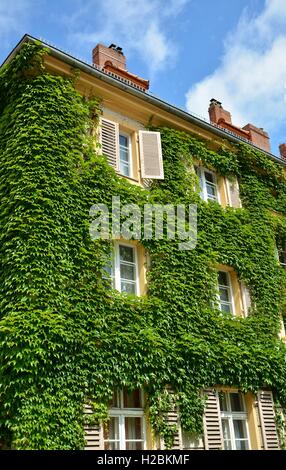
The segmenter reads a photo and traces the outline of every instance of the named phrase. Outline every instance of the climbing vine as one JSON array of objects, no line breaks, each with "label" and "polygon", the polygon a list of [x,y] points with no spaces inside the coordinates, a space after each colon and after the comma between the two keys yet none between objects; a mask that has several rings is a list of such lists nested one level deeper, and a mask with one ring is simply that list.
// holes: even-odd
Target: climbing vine
[{"label": "climbing vine", "polygon": [[[19,449],[81,449],[84,445],[84,425],[83,404],[88,401],[95,411],[89,419],[106,422],[109,401],[115,388],[144,389],[148,398],[148,407],[152,428],[164,438],[167,446],[171,447],[175,430],[166,423],[165,414],[171,405],[179,406],[183,429],[196,434],[202,433],[203,400],[200,390],[220,384],[239,387],[243,391],[254,391],[269,385],[282,405],[286,404],[285,346],[278,338],[284,303],[286,277],[275,256],[275,236],[286,236],[285,210],[286,178],[282,168],[263,154],[245,145],[237,146],[232,152],[225,148],[216,151],[208,149],[207,144],[185,133],[166,128],[161,128],[165,176],[164,181],[154,182],[149,190],[133,185],[117,175],[102,156],[98,155],[94,139],[87,130],[93,127],[100,113],[100,104],[96,97],[82,98],[75,88],[78,74],[73,71],[72,78],[48,74],[43,65],[43,56],[49,52],[39,45],[27,43],[9,64],[0,70],[0,192],[1,196],[0,219],[0,439],[4,446]],[[112,195],[120,195],[122,203],[198,203],[198,241],[195,250],[181,252],[174,240],[141,240],[152,260],[148,275],[148,295],[137,298],[108,289],[101,272],[110,255],[111,242],[104,240],[92,241],[89,235],[89,208],[100,201],[110,207]],[[252,300],[251,314],[245,319],[223,315],[210,301],[216,297],[216,264],[230,265],[250,289]],[[205,203],[200,199],[197,178],[191,170],[194,158],[231,178],[235,176],[239,178],[243,209],[224,208],[215,202]],[[175,392],[170,398],[165,387],[171,387]]]}]

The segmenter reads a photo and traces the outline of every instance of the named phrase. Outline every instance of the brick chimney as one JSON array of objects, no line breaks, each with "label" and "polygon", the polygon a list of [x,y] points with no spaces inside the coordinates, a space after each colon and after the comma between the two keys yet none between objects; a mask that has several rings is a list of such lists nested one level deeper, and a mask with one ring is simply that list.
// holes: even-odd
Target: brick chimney
[{"label": "brick chimney", "polygon": [[268,152],[271,152],[269,134],[261,128],[258,128],[252,124],[250,124],[250,123],[243,127],[244,131],[245,130],[249,133],[250,139],[253,144],[262,149]]},{"label": "brick chimney", "polygon": [[147,91],[149,87],[149,81],[142,78],[129,72],[126,67],[126,58],[122,51],[122,48],[112,44],[108,47],[99,43],[92,51],[93,64],[100,67],[103,71],[112,76],[119,79],[120,81],[125,82],[134,87],[143,91]]},{"label": "brick chimney", "polygon": [[[271,152],[270,146],[270,142],[268,133],[261,128],[258,128],[252,124],[248,124],[242,128],[232,124],[232,119],[231,114],[222,107],[222,103],[215,99],[211,99],[209,109],[210,122],[215,124],[232,133],[244,139],[249,141],[258,147],[268,152]],[[285,159],[286,157],[286,151],[285,153]]]},{"label": "brick chimney", "polygon": [[127,70],[126,67],[126,58],[123,53],[121,48],[117,47],[113,44],[107,47],[99,43],[92,51],[93,63],[101,67],[105,67],[105,65],[113,65],[113,67],[118,68],[123,70]]},{"label": "brick chimney", "polygon": [[210,120],[212,123],[220,125],[224,122],[231,124],[232,124],[232,118],[230,112],[229,112],[222,108],[222,103],[218,101],[215,99],[211,99],[209,109],[208,109]]},{"label": "brick chimney", "polygon": [[282,143],[284,144],[279,145],[280,154],[281,158],[285,159],[286,161],[286,143]]}]

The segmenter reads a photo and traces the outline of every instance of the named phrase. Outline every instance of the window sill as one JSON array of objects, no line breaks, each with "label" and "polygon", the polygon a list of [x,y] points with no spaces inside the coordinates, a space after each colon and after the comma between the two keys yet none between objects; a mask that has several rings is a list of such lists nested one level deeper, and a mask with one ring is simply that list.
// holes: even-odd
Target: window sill
[{"label": "window sill", "polygon": [[132,177],[127,176],[122,174],[118,171],[117,172],[116,171],[117,175],[122,177],[126,179],[134,182],[139,183],[139,180]]}]

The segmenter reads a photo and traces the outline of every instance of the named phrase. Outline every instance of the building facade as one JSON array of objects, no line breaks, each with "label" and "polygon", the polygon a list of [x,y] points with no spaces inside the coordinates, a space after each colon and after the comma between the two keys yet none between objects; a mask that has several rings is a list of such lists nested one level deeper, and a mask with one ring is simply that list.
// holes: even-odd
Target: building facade
[{"label": "building facade", "polygon": [[[84,432],[84,448],[88,450],[197,449],[216,450],[278,450],[283,444],[283,429],[277,425],[277,414],[283,409],[285,361],[283,302],[286,258],[283,198],[286,194],[285,145],[281,145],[278,158],[271,153],[268,133],[252,124],[239,128],[233,124],[230,113],[215,99],[210,100],[209,123],[148,94],[149,82],[127,71],[125,58],[120,47],[98,45],[93,51],[93,64],[88,65],[51,46],[39,45],[33,37],[25,36],[3,64],[10,68],[27,45],[48,48],[42,59],[42,70],[33,60],[21,80],[33,91],[34,77],[60,77],[73,83],[76,91],[87,100],[96,97],[98,105],[93,119],[94,125],[87,133],[100,162],[103,157],[111,168],[100,175],[100,164],[95,163],[98,179],[93,189],[89,189],[89,205],[107,203],[110,196],[119,196],[125,203],[177,204],[198,205],[197,242],[195,249],[178,253],[174,240],[123,239],[122,235],[111,241],[111,253],[99,262],[99,270],[82,282],[90,285],[97,281],[96,294],[91,301],[95,312],[90,324],[84,326],[102,354],[104,361],[89,357],[85,376],[80,378],[77,406],[82,408],[85,421],[75,420]],[[21,359],[23,378],[18,402],[12,400],[2,410],[2,446],[17,448],[75,448],[79,446],[65,432],[65,418],[57,419],[58,405],[51,409],[52,419],[41,417],[51,435],[57,430],[59,441],[40,436],[38,445],[32,436],[37,432],[37,412],[31,419],[30,430],[17,424],[25,417],[25,407],[33,387],[41,388],[37,379],[25,374],[25,359]],[[18,305],[18,280],[13,278],[14,296],[3,316],[3,362],[9,337],[12,348],[21,349],[5,323],[13,304]],[[36,191],[45,193],[41,208],[49,197],[42,174],[30,187],[31,205]],[[3,240],[3,284],[11,276],[6,268],[7,246]],[[117,339],[124,336],[131,349],[129,359],[124,346],[117,347]],[[8,97],[1,109],[3,124],[11,106]],[[7,157],[13,141],[12,130],[10,139],[2,136]],[[22,161],[28,175],[36,161],[30,165],[29,155]],[[11,183],[1,194],[7,198],[14,197]],[[35,361],[44,376],[45,366],[35,352]],[[71,313],[75,325],[87,320]],[[1,398],[5,404],[8,387],[3,386]],[[36,308],[44,310],[53,304],[48,301]],[[68,187],[62,186],[62,196],[68,199]],[[105,326],[117,323],[109,336]],[[81,339],[85,351],[91,337]],[[38,275],[31,267],[28,271],[31,278]],[[59,298],[55,311],[60,312],[62,303]],[[60,110],[63,91],[58,89]],[[26,218],[24,208],[17,223]],[[115,308],[105,317],[104,308]],[[12,113],[9,118],[12,127],[16,121]],[[27,299],[34,296],[27,286]],[[43,351],[53,347],[43,342]],[[45,398],[36,405],[45,408]],[[92,296],[92,291],[86,291],[86,300]],[[141,373],[132,369],[137,362]],[[54,355],[54,363],[64,360]],[[84,311],[84,298],[78,301]],[[42,98],[39,92],[37,99],[40,107]],[[63,211],[60,198],[57,210]],[[81,356],[77,349],[74,362]],[[63,365],[63,377],[69,368]],[[37,334],[28,328],[27,335]],[[2,230],[8,230],[7,219]],[[5,303],[5,287],[1,290]],[[97,197],[106,193],[106,200]],[[75,264],[76,254],[69,261]],[[41,266],[40,256],[35,265]]]}]

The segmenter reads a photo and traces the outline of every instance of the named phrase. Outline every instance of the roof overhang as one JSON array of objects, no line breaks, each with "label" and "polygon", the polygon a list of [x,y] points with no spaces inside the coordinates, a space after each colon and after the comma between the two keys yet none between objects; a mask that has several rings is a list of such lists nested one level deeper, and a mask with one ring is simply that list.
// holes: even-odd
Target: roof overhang
[{"label": "roof overhang", "polygon": [[277,156],[262,149],[231,132],[223,129],[199,117],[189,113],[154,96],[139,90],[112,77],[91,65],[86,63],[81,60],[76,58],[52,45],[44,41],[27,34],[25,34],[8,56],[3,63],[1,67],[9,63],[26,42],[40,42],[43,46],[48,48],[53,56],[73,67],[77,68],[101,80],[130,94],[163,110],[189,122],[205,130],[214,134],[222,139],[226,139],[236,144],[243,143],[263,153],[276,162],[282,165],[286,165],[286,163],[282,158]]}]

